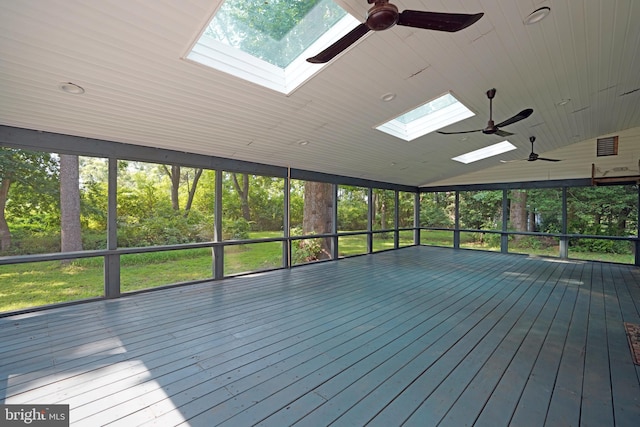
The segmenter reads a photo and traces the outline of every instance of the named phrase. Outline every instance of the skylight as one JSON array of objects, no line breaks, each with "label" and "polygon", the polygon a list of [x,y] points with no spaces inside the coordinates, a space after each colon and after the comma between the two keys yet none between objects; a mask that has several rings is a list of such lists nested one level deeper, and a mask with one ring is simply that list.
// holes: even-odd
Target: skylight
[{"label": "skylight", "polygon": [[288,0],[253,1],[241,0],[226,0],[217,11],[186,58],[272,89],[288,94],[321,69],[322,65],[307,63],[306,58],[313,56],[340,38],[360,23],[331,0],[309,0],[292,2]]},{"label": "skylight", "polygon": [[375,128],[394,136],[409,141],[475,115],[474,113],[461,103],[451,94],[447,93],[383,124]]},{"label": "skylight", "polygon": [[516,147],[508,141],[504,141],[499,143],[486,147],[452,158],[452,160],[467,164],[510,151],[516,149]]}]

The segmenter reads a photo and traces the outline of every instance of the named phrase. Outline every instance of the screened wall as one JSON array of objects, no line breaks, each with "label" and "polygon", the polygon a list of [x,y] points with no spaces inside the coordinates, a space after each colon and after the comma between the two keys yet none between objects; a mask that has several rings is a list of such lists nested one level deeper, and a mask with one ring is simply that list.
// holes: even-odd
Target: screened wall
[{"label": "screened wall", "polygon": [[0,126],[0,305],[0,315],[96,298],[113,298],[133,292],[221,279],[229,276],[286,268],[419,244],[640,265],[638,254],[638,184],[630,183],[593,187],[588,180],[474,185],[445,188],[417,188],[265,165]]},{"label": "screened wall", "polygon": [[[114,298],[124,294],[162,287],[197,283],[236,275],[290,267],[400,247],[398,223],[412,231],[417,224],[412,223],[416,188],[204,156],[160,150],[76,137],[21,130],[18,135],[0,148],[0,178],[7,191],[0,196],[3,208],[0,220],[0,314],[96,298]],[[415,243],[403,235],[403,246]]]},{"label": "screened wall", "polygon": [[502,189],[493,189],[488,185],[466,186],[445,191],[426,191],[420,194],[420,209],[421,243],[431,245],[577,259],[613,262],[640,265],[637,258],[639,189],[637,183],[621,183],[612,185],[592,186],[589,180],[570,180],[561,182],[544,182],[521,184],[501,184]]}]

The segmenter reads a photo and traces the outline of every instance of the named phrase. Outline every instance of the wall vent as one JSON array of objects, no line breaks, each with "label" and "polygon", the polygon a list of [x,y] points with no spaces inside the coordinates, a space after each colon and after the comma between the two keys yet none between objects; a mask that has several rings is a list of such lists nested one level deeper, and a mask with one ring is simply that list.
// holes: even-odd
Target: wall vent
[{"label": "wall vent", "polygon": [[597,139],[597,154],[596,152],[597,157],[617,155],[618,153],[618,136],[612,136],[614,137],[601,138]]}]

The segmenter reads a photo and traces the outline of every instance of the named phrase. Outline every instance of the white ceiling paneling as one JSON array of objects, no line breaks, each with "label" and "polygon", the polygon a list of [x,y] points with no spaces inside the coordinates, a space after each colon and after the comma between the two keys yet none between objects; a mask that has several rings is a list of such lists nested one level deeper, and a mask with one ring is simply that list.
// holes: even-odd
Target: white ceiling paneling
[{"label": "white ceiling paneling", "polygon": [[[411,9],[486,14],[479,22],[461,32],[449,34],[402,27],[372,33],[288,96],[182,59],[220,2],[209,0],[170,1],[106,0],[95,2],[76,0],[22,0],[0,4],[0,124],[178,150],[411,185],[430,185],[436,182],[516,181],[564,176],[587,177],[592,160],[579,152],[597,137],[640,127],[640,2],[633,0],[519,1],[481,0],[471,1],[409,0],[394,2],[400,10]],[[445,136],[433,133],[407,143],[373,129],[377,125],[450,90],[477,115],[446,130],[484,129],[490,114],[486,91],[494,86],[498,91],[492,109],[496,123],[526,108],[534,108],[533,116],[506,129],[516,134],[508,139],[520,148],[501,157],[512,160],[529,154],[528,136],[537,135],[536,152],[548,154],[573,149],[571,159],[552,168],[498,165],[493,158],[465,166],[450,158],[503,140],[493,135],[474,134]],[[525,16],[541,5],[551,6],[551,14],[537,25],[525,26],[522,22]],[[362,21],[369,6],[365,0],[339,0],[340,4]],[[75,96],[58,91],[59,82],[71,81],[85,87],[85,95]],[[633,132],[623,140],[626,147],[640,146],[640,136]],[[390,91],[398,96],[391,102],[382,102],[379,97]],[[565,106],[556,105],[561,99],[571,99]],[[299,146],[298,140],[309,140],[309,145]]]},{"label": "white ceiling paneling", "polygon": [[559,162],[547,162],[539,160],[534,162],[529,162],[525,160],[500,164],[500,160],[526,159],[531,150],[530,144],[489,161],[489,167],[480,171],[435,182],[429,185],[455,185],[473,183],[489,183],[564,179],[591,178],[591,167],[593,163],[601,171],[595,176],[600,176],[606,171],[610,171],[607,176],[616,175],[615,169],[626,169],[616,174],[621,175],[640,175],[640,126],[607,136],[619,136],[618,156],[596,157],[596,138],[569,145],[562,148],[550,151],[544,151],[543,140],[537,139],[534,144],[534,152],[543,157],[563,160]]}]

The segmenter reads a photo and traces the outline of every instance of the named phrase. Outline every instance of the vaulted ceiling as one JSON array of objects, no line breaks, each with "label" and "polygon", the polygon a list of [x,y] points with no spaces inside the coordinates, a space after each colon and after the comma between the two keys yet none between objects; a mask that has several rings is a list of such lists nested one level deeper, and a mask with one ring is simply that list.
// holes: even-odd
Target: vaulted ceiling
[{"label": "vaulted ceiling", "polygon": [[[574,178],[589,176],[597,137],[620,134],[623,158],[606,161],[638,163],[640,147],[640,2],[633,0],[445,0],[408,0],[392,2],[400,9],[486,14],[475,25],[456,33],[443,33],[398,26],[368,35],[288,96],[183,59],[221,0],[24,0],[0,2],[0,124],[215,156],[408,185],[424,185],[503,180]],[[449,91],[477,114],[446,130],[484,129],[490,113],[486,90],[497,88],[492,114],[497,123],[528,107],[535,110],[531,117],[506,128],[515,134],[507,139],[519,148],[506,154],[466,165],[450,160],[455,156],[505,139],[480,133],[457,135],[428,134],[408,143],[374,129],[377,125]],[[560,163],[530,162],[501,164],[499,160],[525,159],[530,151],[529,136],[536,136],[536,153],[550,156],[555,153],[567,157]],[[369,6],[365,0],[335,0],[362,21]],[[523,25],[524,18],[543,5],[552,8],[549,17],[534,25]],[[72,95],[59,90],[60,82],[72,82],[86,89],[83,95]],[[392,102],[381,101],[388,92],[396,95]]]}]

